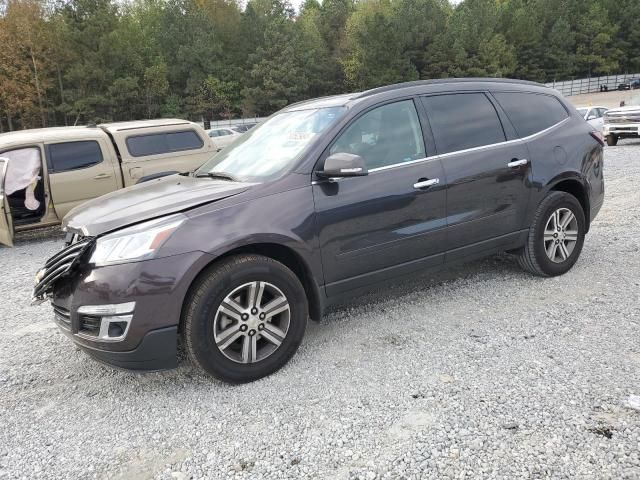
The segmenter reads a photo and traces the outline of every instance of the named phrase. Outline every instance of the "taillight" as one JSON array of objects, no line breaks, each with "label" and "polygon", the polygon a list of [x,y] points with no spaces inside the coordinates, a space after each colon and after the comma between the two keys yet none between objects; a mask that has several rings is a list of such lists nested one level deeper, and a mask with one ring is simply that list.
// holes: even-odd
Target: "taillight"
[{"label": "taillight", "polygon": [[601,131],[594,130],[590,132],[590,135],[603,146],[605,145],[605,139]]}]

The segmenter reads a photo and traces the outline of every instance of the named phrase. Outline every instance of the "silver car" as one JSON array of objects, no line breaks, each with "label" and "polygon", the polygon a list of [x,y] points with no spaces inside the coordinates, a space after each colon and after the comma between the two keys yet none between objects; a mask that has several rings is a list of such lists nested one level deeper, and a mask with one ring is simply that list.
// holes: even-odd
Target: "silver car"
[{"label": "silver car", "polygon": [[222,127],[218,128],[214,128],[206,131],[209,136],[212,140],[215,146],[217,151],[221,150],[230,144],[238,138],[241,134],[229,127]]},{"label": "silver car", "polygon": [[599,131],[603,131],[604,123],[604,117],[605,113],[609,110],[609,108],[600,106],[590,106],[588,107],[578,107],[577,110],[583,117],[586,121]]}]

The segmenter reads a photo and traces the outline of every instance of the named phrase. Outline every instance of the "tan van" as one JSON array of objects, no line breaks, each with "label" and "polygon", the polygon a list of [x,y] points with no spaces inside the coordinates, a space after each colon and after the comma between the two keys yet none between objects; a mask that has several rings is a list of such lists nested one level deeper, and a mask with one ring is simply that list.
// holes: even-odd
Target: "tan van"
[{"label": "tan van", "polygon": [[216,148],[207,133],[196,123],[176,119],[155,120],[102,124],[96,126],[35,129],[0,134],[0,243],[12,246],[14,230],[18,231],[58,224],[72,208],[88,200],[157,176],[194,170],[215,154]]}]

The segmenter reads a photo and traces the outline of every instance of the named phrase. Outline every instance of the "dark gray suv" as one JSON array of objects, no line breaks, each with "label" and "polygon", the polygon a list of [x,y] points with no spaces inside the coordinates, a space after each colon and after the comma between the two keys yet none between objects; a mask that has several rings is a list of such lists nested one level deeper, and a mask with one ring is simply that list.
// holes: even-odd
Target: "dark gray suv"
[{"label": "dark gray suv", "polygon": [[590,224],[603,204],[603,138],[555,91],[535,83],[508,80],[470,79],[414,82],[303,102],[287,107],[247,133],[192,174],[174,175],[154,180],[95,199],[71,211],[64,220],[68,245],[37,273],[34,301],[51,300],[59,328],[91,356],[115,366],[144,371],[175,367],[179,337],[194,362],[215,377],[231,382],[249,382],[278,370],[291,358],[302,340],[308,318],[319,320],[328,305],[341,302],[382,281],[504,251],[513,252],[522,267],[539,276],[555,276],[567,272],[577,260]]}]

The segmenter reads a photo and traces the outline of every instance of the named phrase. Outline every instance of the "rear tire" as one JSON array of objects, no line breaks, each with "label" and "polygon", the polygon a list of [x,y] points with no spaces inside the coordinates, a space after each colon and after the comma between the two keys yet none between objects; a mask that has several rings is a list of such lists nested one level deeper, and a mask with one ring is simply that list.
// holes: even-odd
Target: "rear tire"
[{"label": "rear tire", "polygon": [[184,326],[184,341],[187,352],[194,363],[211,375],[221,380],[232,383],[243,383],[253,381],[275,372],[288,362],[301,343],[306,327],[308,316],[307,300],[303,286],[297,276],[283,264],[265,256],[249,254],[231,257],[205,271],[193,285],[186,300],[183,316]]},{"label": "rear tire", "polygon": [[539,205],[530,228],[526,244],[519,254],[518,262],[521,267],[533,274],[540,276],[557,276],[565,273],[572,268],[579,256],[583,246],[586,229],[585,216],[582,206],[574,196],[564,192],[551,192]]},{"label": "rear tire", "polygon": [[610,134],[606,136],[606,141],[608,146],[616,146],[618,142],[618,138],[616,135]]}]

